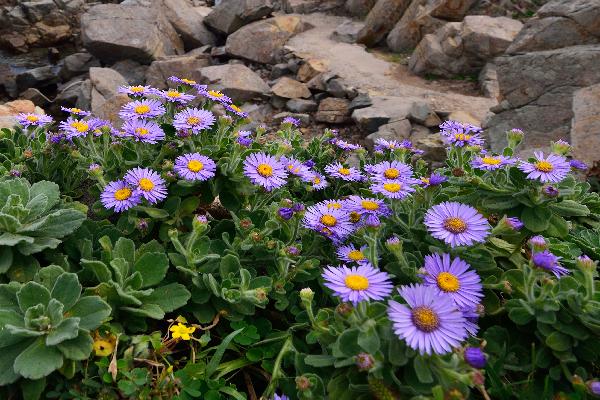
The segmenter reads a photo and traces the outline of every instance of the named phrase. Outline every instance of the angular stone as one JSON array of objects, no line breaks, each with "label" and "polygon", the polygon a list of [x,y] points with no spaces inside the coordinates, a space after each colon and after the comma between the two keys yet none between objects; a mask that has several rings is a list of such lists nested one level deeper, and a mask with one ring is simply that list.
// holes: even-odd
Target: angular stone
[{"label": "angular stone", "polygon": [[146,72],[146,84],[161,89],[177,86],[167,79],[171,76],[175,76],[200,81],[201,77],[199,70],[210,65],[210,57],[206,55],[189,56],[177,56],[165,57],[153,62]]},{"label": "angular stone", "polygon": [[88,79],[84,80],[76,78],[60,86],[59,86],[57,95],[53,102],[52,113],[60,113],[60,106],[71,107],[76,107],[85,110],[91,109],[91,92],[92,88],[91,81]]},{"label": "angular stone", "polygon": [[122,60],[112,65],[111,68],[121,74],[130,85],[141,85],[145,84],[146,78],[146,73],[149,66],[141,64],[135,61],[131,60]]},{"label": "angular stone", "polygon": [[331,39],[339,42],[348,43],[355,43],[357,40],[359,32],[364,28],[364,22],[358,21],[354,21],[348,20],[337,26],[333,33],[331,35]]},{"label": "angular stone", "polygon": [[417,148],[424,151],[423,158],[428,161],[435,161],[440,162],[446,160],[446,149],[447,145],[440,137],[440,135],[429,135],[431,136],[419,138],[414,141],[413,145]]},{"label": "angular stone", "polygon": [[260,19],[271,14],[273,10],[273,5],[271,0],[230,0],[221,3],[213,8],[211,13],[206,17],[205,22],[207,25],[220,32],[227,34],[231,34],[243,26],[249,23]]},{"label": "angular stone", "polygon": [[372,47],[382,40],[391,30],[400,18],[410,3],[410,0],[378,0],[367,16],[364,28],[358,33],[357,43],[365,44],[368,47]]},{"label": "angular stone", "polygon": [[111,97],[117,93],[119,87],[127,85],[127,82],[123,76],[116,71],[110,68],[91,67],[90,70],[90,80],[94,89],[103,97],[106,98]]},{"label": "angular stone", "polygon": [[390,32],[387,37],[386,41],[388,46],[392,51],[399,52],[409,51],[415,48],[425,35],[435,32],[439,28],[447,22],[431,15],[433,8],[432,2],[427,0],[413,0],[401,18]]},{"label": "angular stone", "polygon": [[484,96],[497,99],[500,97],[500,92],[497,75],[497,70],[495,64],[491,63],[487,63],[481,71],[478,78],[481,90]]},{"label": "angular stone", "polygon": [[583,161],[591,165],[595,162],[600,160],[600,133],[600,84],[596,84],[588,87],[577,90],[574,94],[572,107],[573,117],[570,134],[570,141],[573,146],[574,157]]},{"label": "angular stone", "polygon": [[505,17],[498,17],[494,18],[485,16],[466,16],[463,23],[461,36],[464,44],[465,52],[478,56],[478,58],[486,60],[491,59],[504,53],[521,29],[523,25],[520,21]]},{"label": "angular stone", "polygon": [[309,81],[319,74],[327,71],[328,69],[327,63],[325,61],[318,59],[308,59],[301,65],[299,69],[297,74],[296,79],[302,82],[307,82]]},{"label": "angular stone", "polygon": [[191,5],[187,0],[163,0],[163,8],[167,19],[172,25],[176,32],[180,35],[186,49],[189,50],[205,45],[215,45],[217,42],[217,38],[206,26],[203,22],[205,18],[200,9]]},{"label": "angular stone", "polygon": [[351,102],[349,106],[350,111],[354,111],[356,109],[365,108],[371,106],[373,103],[370,97],[367,93],[359,93]]},{"label": "angular stone", "polygon": [[481,126],[481,121],[476,118],[467,112],[465,111],[458,110],[450,113],[447,118],[448,120],[457,121],[462,123],[466,123],[471,124],[477,126]]},{"label": "angular stone", "polygon": [[463,19],[467,12],[471,7],[477,0],[435,0],[432,7],[431,14],[433,17],[451,21],[459,21]]},{"label": "angular stone", "polygon": [[312,95],[306,84],[297,81],[288,77],[281,77],[277,82],[271,89],[273,93],[277,96],[284,98],[290,99],[301,98],[308,98]]},{"label": "angular stone", "polygon": [[254,98],[268,95],[270,92],[270,88],[256,73],[246,66],[238,64],[229,64],[225,65],[211,66],[199,69],[202,82],[210,85],[210,87],[222,91],[236,101],[242,102],[250,100]]},{"label": "angular stone", "polygon": [[316,102],[312,100],[298,99],[291,99],[286,102],[286,107],[290,112],[297,113],[305,113],[312,112],[317,110],[318,106]]},{"label": "angular stone", "polygon": [[94,115],[99,118],[104,119],[109,121],[116,127],[120,127],[122,123],[119,113],[122,107],[126,104],[130,102],[131,100],[127,95],[123,94],[116,94],[106,100],[94,110]]},{"label": "angular stone", "polygon": [[42,110],[36,110],[34,103],[29,100],[17,100],[9,102],[0,105],[0,129],[6,128],[11,129],[18,123],[16,117],[21,113],[33,113],[37,111],[44,111]]},{"label": "angular stone", "polygon": [[302,125],[307,126],[310,122],[310,115],[301,113],[282,112],[277,114],[272,117],[274,122],[280,123],[287,117],[291,117],[300,120],[301,124]]},{"label": "angular stone", "polygon": [[23,99],[32,101],[35,105],[44,108],[50,104],[52,101],[37,89],[33,88],[29,88],[20,94],[19,97]]},{"label": "angular stone", "polygon": [[86,52],[81,52],[79,53],[75,53],[68,56],[63,59],[63,63],[59,73],[62,80],[65,81],[70,79],[75,76],[86,73],[88,72],[90,67],[100,67],[100,62],[90,54]]},{"label": "angular stone", "polygon": [[16,76],[16,81],[17,85],[20,90],[24,90],[30,87],[41,87],[50,85],[54,84],[58,81],[58,77],[55,71],[55,67],[49,65],[31,69],[25,71],[21,73]]},{"label": "angular stone", "polygon": [[183,53],[183,44],[177,33],[159,10],[152,7],[130,6],[125,6],[113,4],[101,4],[92,7],[81,16],[81,36],[84,47],[102,61],[116,61],[128,58],[144,63],[149,63],[161,56],[179,54]]},{"label": "angular stone", "polygon": [[400,119],[380,126],[377,131],[372,133],[365,137],[365,143],[368,149],[372,150],[375,144],[376,140],[380,139],[389,140],[395,140],[400,141],[409,138],[411,133],[411,123],[406,119]]},{"label": "angular stone", "polygon": [[330,97],[325,99],[321,101],[317,112],[315,117],[316,121],[336,124],[347,122],[349,115],[349,101],[344,99]]},{"label": "angular stone", "polygon": [[318,12],[325,12],[343,6],[343,0],[282,0],[282,10],[288,13],[302,14],[306,14]]},{"label": "angular stone", "polygon": [[356,109],[352,113],[352,119],[362,128],[369,132],[373,132],[377,131],[379,127],[388,123],[403,119],[407,119],[410,114],[413,107],[413,103],[418,100],[414,98],[409,98],[386,96],[372,96],[371,99],[373,104],[368,107]]},{"label": "angular stone", "polygon": [[357,17],[362,18],[368,15],[368,14],[375,4],[377,0],[346,0],[345,9],[353,16]]}]

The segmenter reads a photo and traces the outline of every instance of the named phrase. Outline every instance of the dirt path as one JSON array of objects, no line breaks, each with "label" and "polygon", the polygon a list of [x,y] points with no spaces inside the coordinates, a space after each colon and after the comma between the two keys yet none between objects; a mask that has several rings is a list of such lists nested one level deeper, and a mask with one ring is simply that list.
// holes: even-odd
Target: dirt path
[{"label": "dirt path", "polygon": [[312,24],[314,28],[297,35],[286,44],[302,57],[323,59],[328,61],[330,70],[344,79],[348,84],[367,92],[373,96],[380,95],[404,97],[412,97],[427,100],[436,110],[449,112],[461,110],[467,112],[479,120],[483,119],[491,106],[497,104],[494,99],[457,93],[458,88],[460,92],[471,91],[465,85],[455,81],[429,81],[417,76],[412,75],[405,66],[390,62],[358,45],[337,42],[330,39],[331,34],[339,24],[348,18],[315,13],[300,16],[307,22]]}]

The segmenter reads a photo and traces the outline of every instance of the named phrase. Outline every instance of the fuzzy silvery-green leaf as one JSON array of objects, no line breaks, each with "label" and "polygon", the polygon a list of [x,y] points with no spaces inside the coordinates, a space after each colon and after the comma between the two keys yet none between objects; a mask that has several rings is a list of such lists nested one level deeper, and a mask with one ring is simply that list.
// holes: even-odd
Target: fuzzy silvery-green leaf
[{"label": "fuzzy silvery-green leaf", "polygon": [[110,270],[103,261],[82,259],[80,262],[83,268],[91,270],[99,283],[106,282],[110,281],[112,278],[112,274]]},{"label": "fuzzy silvery-green leaf", "polygon": [[35,281],[41,284],[51,291],[53,288],[59,276],[60,276],[65,272],[63,268],[57,265],[51,265],[41,269],[36,273],[35,277]]},{"label": "fuzzy silvery-green leaf", "polygon": [[54,249],[62,242],[56,238],[44,237],[35,237],[33,242],[22,242],[17,245],[17,249],[21,254],[25,255],[29,255],[33,254],[38,253],[46,249]]},{"label": "fuzzy silvery-green leaf", "polygon": [[8,214],[2,213],[0,213],[0,230],[7,232],[13,233],[17,232],[18,228],[19,228],[20,224],[19,220],[14,216]]},{"label": "fuzzy silvery-green leaf", "polygon": [[[135,243],[130,239],[122,237],[117,240],[115,244],[112,256],[114,260],[120,258],[125,260],[130,266],[134,265],[135,253]],[[124,277],[128,274],[124,271],[123,275]]]},{"label": "fuzzy silvery-green leaf", "polygon": [[51,325],[54,326],[58,325],[64,318],[64,311],[65,307],[58,299],[52,298],[49,302],[47,307],[45,313],[50,319]]},{"label": "fuzzy silvery-green leaf", "polygon": [[81,294],[82,287],[80,284],[76,274],[72,273],[64,273],[58,277],[51,292],[51,297],[61,302],[66,310],[70,309],[78,300]]},{"label": "fuzzy silvery-green leaf", "polygon": [[8,232],[5,232],[0,235],[0,246],[13,246],[17,245],[21,243],[34,243],[34,238],[27,236],[22,235]]},{"label": "fuzzy silvery-green leaf", "polygon": [[88,358],[93,348],[93,340],[89,333],[89,332],[80,329],[78,336],[72,339],[63,341],[56,346],[66,358],[72,360],[84,360]]},{"label": "fuzzy silvery-green leaf", "polygon": [[147,297],[143,300],[145,304],[156,304],[163,310],[166,312],[171,312],[187,304],[187,302],[191,296],[190,292],[183,285],[176,283],[171,283],[171,284],[154,289],[151,295]]},{"label": "fuzzy silvery-green leaf", "polygon": [[39,194],[34,197],[30,199],[30,200],[26,205],[26,207],[29,211],[28,219],[31,220],[38,217],[44,213],[48,208],[48,198],[43,194]]},{"label": "fuzzy silvery-green leaf", "polygon": [[7,202],[10,195],[18,195],[23,203],[27,203],[29,200],[29,183],[25,179],[20,178],[16,179],[11,179],[6,181],[0,182],[0,207],[3,207]]},{"label": "fuzzy silvery-green leaf", "polygon": [[120,310],[122,310],[132,314],[138,316],[146,317],[159,320],[164,318],[165,313],[163,309],[159,305],[150,303],[148,304],[143,304],[137,308],[131,307],[120,307]]},{"label": "fuzzy silvery-green leaf", "polygon": [[42,285],[36,282],[28,282],[16,293],[21,311],[26,312],[28,308],[40,304],[46,306],[50,299],[50,293],[48,289]]},{"label": "fuzzy silvery-green leaf", "polygon": [[70,317],[64,319],[56,326],[54,326],[46,336],[46,345],[53,346],[66,340],[73,339],[78,336],[79,328],[79,322],[81,320],[77,317]]},{"label": "fuzzy silvery-green leaf", "polygon": [[34,340],[23,340],[2,348],[0,352],[0,386],[7,385],[13,383],[19,379],[20,375],[14,371],[13,365],[17,356],[31,344]]},{"label": "fuzzy silvery-green leaf", "polygon": [[137,260],[133,267],[133,270],[139,272],[142,277],[143,283],[142,287],[148,287],[157,285],[163,280],[166,275],[169,266],[169,262],[165,253],[145,253]]},{"label": "fuzzy silvery-green leaf", "polygon": [[9,246],[1,245],[0,246],[0,274],[5,273],[9,270],[13,262],[13,254],[12,250]]},{"label": "fuzzy silvery-green leaf", "polygon": [[22,234],[26,233],[32,236],[48,236],[57,238],[61,238],[75,231],[82,223],[85,219],[86,215],[80,211],[73,209],[60,209],[30,224],[25,225],[17,231]]},{"label": "fuzzy silvery-green leaf", "polygon": [[29,191],[30,201],[34,199],[37,196],[45,196],[47,200],[46,208],[42,210],[42,213],[50,209],[58,203],[60,196],[60,188],[56,183],[47,181],[41,181],[35,183],[30,187]]},{"label": "fuzzy silvery-green leaf", "polygon": [[80,317],[79,326],[80,328],[88,330],[94,330],[104,322],[111,315],[111,307],[98,296],[85,296],[80,298],[74,306],[67,311],[67,315],[71,317]]},{"label": "fuzzy silvery-green leaf", "polygon": [[39,379],[48,375],[63,365],[63,354],[55,347],[48,347],[45,343],[44,338],[40,337],[31,344],[23,351],[19,355],[15,360],[13,367],[15,372],[28,379]]}]

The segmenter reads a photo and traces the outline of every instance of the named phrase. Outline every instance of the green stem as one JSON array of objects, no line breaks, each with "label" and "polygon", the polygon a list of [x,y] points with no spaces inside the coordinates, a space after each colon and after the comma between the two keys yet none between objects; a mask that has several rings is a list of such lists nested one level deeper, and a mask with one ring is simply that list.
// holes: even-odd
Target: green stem
[{"label": "green stem", "polygon": [[274,365],[273,370],[269,384],[265,390],[263,394],[263,398],[271,398],[275,391],[277,384],[278,379],[284,376],[281,366],[283,358],[288,351],[293,350],[292,338],[290,334],[286,340],[283,345],[275,361]]}]

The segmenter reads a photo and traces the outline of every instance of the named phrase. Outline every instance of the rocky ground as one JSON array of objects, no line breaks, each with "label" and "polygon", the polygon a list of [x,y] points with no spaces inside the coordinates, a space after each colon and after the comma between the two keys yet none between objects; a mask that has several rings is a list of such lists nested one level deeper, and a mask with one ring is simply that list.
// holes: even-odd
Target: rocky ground
[{"label": "rocky ground", "polygon": [[433,160],[443,155],[443,145],[434,133],[441,120],[449,118],[486,126],[491,146],[497,151],[503,144],[503,132],[509,128],[522,127],[528,134],[526,144],[531,149],[544,146],[548,140],[571,139],[582,158],[589,162],[600,159],[600,68],[600,2],[596,0],[220,0],[135,0],[94,2],[81,0],[0,1],[0,92],[6,103],[0,107],[0,126],[11,126],[14,113],[38,107],[57,115],[62,105],[78,106],[117,123],[116,114],[127,98],[116,93],[117,86],[127,84],[147,84],[166,89],[169,75],[184,76],[215,86],[234,98],[252,116],[254,123],[274,124],[289,114],[301,120],[307,135],[328,126],[338,128],[346,136],[369,145],[378,137],[413,140]]}]

